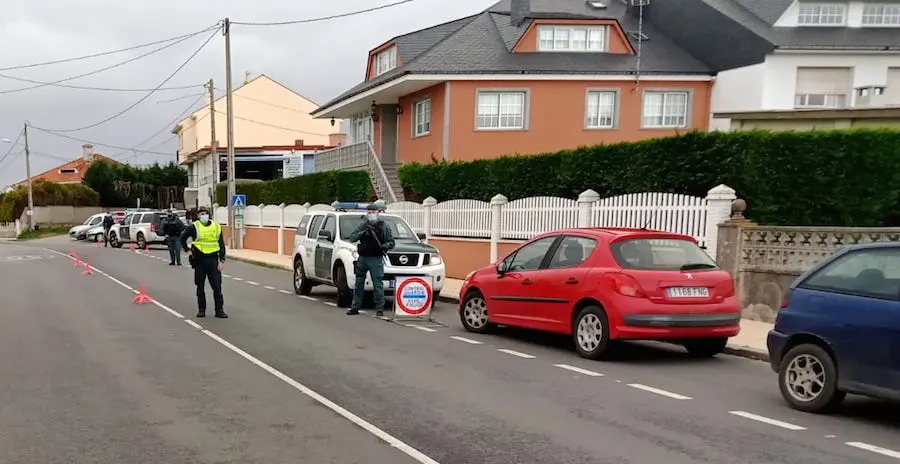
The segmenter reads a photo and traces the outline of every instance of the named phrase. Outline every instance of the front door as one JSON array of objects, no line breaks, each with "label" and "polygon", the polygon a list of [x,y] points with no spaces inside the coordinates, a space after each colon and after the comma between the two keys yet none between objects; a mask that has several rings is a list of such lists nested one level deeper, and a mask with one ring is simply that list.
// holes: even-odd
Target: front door
[{"label": "front door", "polygon": [[488,300],[488,310],[492,316],[492,321],[498,323],[530,327],[534,325],[537,319],[536,304],[540,297],[535,283],[540,277],[541,270],[548,252],[558,236],[550,236],[533,241],[522,246],[511,255],[502,261],[505,271],[497,276],[493,282],[489,284],[486,296]]},{"label": "front door", "polygon": [[130,231],[131,225],[137,215],[133,214],[129,214],[123,219],[119,228],[119,241],[122,242],[130,240]]},{"label": "front door", "polygon": [[597,241],[593,238],[577,236],[564,236],[553,252],[546,269],[542,270],[537,277],[534,287],[539,290],[540,299],[535,302],[537,319],[544,325],[545,330],[568,333],[571,328],[571,311],[580,295],[580,289],[590,269],[584,264],[597,245]]},{"label": "front door", "polygon": [[[317,234],[317,239],[315,247],[315,274],[319,279],[331,281],[332,264],[336,231],[336,216],[333,214],[328,214],[325,218],[319,234]],[[330,233],[330,238],[319,236],[324,232]]]}]

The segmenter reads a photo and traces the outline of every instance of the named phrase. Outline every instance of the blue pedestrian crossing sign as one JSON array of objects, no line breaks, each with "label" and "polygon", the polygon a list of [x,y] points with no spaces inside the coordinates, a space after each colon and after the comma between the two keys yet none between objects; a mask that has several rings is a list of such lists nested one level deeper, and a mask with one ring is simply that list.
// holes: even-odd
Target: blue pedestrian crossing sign
[{"label": "blue pedestrian crossing sign", "polygon": [[231,198],[231,204],[232,208],[237,209],[241,209],[246,208],[247,203],[246,194],[234,194]]}]

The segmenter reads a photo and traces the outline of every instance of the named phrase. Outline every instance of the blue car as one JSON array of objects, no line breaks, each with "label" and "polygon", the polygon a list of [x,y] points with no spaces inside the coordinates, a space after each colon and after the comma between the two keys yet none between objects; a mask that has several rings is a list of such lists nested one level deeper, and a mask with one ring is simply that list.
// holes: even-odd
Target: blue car
[{"label": "blue car", "polygon": [[900,242],[882,242],[845,247],[801,276],[792,284],[783,301],[773,330],[769,332],[767,342],[771,366],[778,374],[779,387],[786,402],[794,409],[814,413],[831,411],[850,393],[900,402]]}]

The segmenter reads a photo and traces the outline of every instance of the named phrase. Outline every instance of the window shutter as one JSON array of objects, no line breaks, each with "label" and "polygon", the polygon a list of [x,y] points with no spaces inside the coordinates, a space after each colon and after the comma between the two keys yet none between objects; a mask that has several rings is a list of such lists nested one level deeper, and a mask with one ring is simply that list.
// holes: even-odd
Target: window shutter
[{"label": "window shutter", "polygon": [[797,68],[796,94],[799,95],[811,94],[816,95],[833,95],[837,94],[846,95],[852,90],[852,68]]},{"label": "window shutter", "polygon": [[900,67],[889,68],[886,84],[885,95],[886,104],[900,105]]}]

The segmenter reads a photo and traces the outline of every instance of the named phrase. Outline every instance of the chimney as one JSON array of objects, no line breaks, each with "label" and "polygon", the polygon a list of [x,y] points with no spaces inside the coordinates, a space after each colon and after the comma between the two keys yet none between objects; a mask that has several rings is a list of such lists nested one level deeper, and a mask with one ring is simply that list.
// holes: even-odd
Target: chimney
[{"label": "chimney", "polygon": [[90,144],[87,143],[82,145],[82,156],[84,160],[88,161],[92,161],[94,157],[93,146],[94,145]]},{"label": "chimney", "polygon": [[294,146],[297,147],[305,147],[304,140],[300,139],[295,139]]},{"label": "chimney", "polygon": [[329,135],[329,146],[335,147],[344,146],[346,142],[347,135],[343,133],[333,133]]},{"label": "chimney", "polygon": [[531,14],[530,0],[510,0],[510,21],[512,26],[516,27],[520,27]]}]

